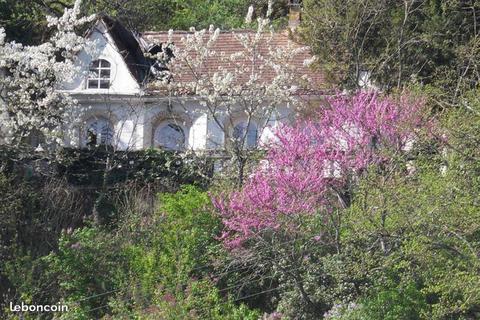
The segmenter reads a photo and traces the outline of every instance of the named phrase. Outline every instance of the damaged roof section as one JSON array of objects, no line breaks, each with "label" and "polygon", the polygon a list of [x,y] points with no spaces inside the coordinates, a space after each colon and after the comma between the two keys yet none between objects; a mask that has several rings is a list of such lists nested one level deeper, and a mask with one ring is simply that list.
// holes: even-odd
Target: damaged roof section
[{"label": "damaged roof section", "polygon": [[104,23],[108,31],[125,62],[131,74],[140,85],[144,85],[147,81],[150,73],[151,61],[145,57],[145,55],[136,36],[117,21],[105,15],[99,17]]},{"label": "damaged roof section", "polygon": [[139,37],[129,30],[116,20],[103,14],[100,18],[107,28],[107,32],[109,33],[125,62],[130,72],[139,85],[143,87],[151,80],[156,79],[161,72],[166,70],[166,67],[154,59],[149,57],[149,54],[154,55],[163,50],[161,45],[150,46]]}]

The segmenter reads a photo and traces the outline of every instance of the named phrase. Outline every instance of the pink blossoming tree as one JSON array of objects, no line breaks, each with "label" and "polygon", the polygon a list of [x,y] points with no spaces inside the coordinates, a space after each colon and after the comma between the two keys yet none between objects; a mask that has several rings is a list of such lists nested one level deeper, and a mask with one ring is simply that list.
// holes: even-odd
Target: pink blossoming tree
[{"label": "pink blossoming tree", "polygon": [[325,213],[325,219],[329,219],[327,214],[336,208],[344,208],[349,205],[351,192],[357,178],[371,165],[386,166],[395,156],[407,152],[415,138],[415,129],[427,124],[425,116],[423,101],[404,94],[394,98],[383,96],[375,92],[360,92],[354,95],[337,94],[327,98],[326,103],[311,119],[303,120],[292,126],[284,126],[276,132],[276,139],[272,141],[265,161],[249,179],[241,190],[213,199],[222,216],[225,229],[223,236],[224,243],[231,248],[241,247],[246,240],[257,237],[261,232],[278,230],[294,232],[303,218],[318,213]]}]

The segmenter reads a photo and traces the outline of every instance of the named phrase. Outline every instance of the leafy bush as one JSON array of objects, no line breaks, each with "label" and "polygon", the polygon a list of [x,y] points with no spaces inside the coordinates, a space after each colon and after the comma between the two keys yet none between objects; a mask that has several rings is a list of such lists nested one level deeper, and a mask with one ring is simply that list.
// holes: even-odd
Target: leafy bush
[{"label": "leafy bush", "polygon": [[239,306],[221,296],[218,290],[208,276],[212,268],[208,266],[219,252],[216,238],[219,231],[219,220],[212,212],[208,195],[193,186],[185,186],[176,194],[163,194],[159,196],[159,209],[152,215],[131,211],[126,213],[115,229],[87,226],[71,232],[64,232],[59,243],[59,250],[42,259],[50,266],[43,276],[56,279],[59,287],[58,298],[70,305],[71,311],[62,315],[62,319],[82,319],[108,317],[183,319],[195,318],[228,319],[255,319],[257,314],[243,306]]},{"label": "leafy bush", "polygon": [[407,283],[405,287],[399,286],[385,289],[374,294],[360,301],[359,305],[353,304],[348,305],[343,314],[340,312],[336,317],[332,313],[326,317],[330,319],[356,320],[365,319],[377,320],[418,319],[423,319],[423,316],[428,308],[425,298],[421,291],[417,289],[415,283]]},{"label": "leafy bush", "polygon": [[41,180],[20,176],[9,172],[0,175],[0,262],[0,297],[0,318],[2,315],[3,303],[22,301],[26,302],[49,303],[58,298],[57,291],[58,287],[55,279],[48,276],[49,265],[41,258],[56,249],[62,230],[79,225],[83,221],[85,199],[82,194],[68,185],[62,180],[51,178]]}]

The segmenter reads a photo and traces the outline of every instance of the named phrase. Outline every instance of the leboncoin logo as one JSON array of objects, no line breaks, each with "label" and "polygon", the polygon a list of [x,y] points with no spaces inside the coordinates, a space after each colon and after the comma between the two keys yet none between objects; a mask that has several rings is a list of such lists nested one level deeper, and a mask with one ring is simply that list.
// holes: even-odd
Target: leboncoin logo
[{"label": "leboncoin logo", "polygon": [[24,304],[23,302],[19,305],[14,305],[11,301],[10,303],[10,311],[17,312],[68,312],[68,307],[69,306],[60,304],[52,305],[34,305]]}]

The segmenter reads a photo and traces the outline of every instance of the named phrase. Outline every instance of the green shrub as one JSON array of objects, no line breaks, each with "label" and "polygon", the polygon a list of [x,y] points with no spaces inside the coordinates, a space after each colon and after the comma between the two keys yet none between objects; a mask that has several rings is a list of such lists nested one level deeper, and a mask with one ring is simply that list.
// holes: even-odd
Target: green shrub
[{"label": "green shrub", "polygon": [[122,291],[123,297],[132,297],[126,301],[119,299],[112,302],[114,316],[119,316],[146,319],[255,319],[257,314],[243,306],[237,306],[220,296],[218,290],[207,278],[212,260],[218,255],[219,245],[215,239],[219,232],[219,219],[212,213],[210,201],[207,194],[192,186],[185,186],[176,194],[163,194],[159,196],[160,206],[153,219],[155,223],[150,224],[151,229],[145,230],[146,236],[129,244],[124,248],[129,261],[130,282],[127,290]]},{"label": "green shrub", "polygon": [[52,253],[44,259],[49,266],[49,275],[59,283],[59,298],[70,305],[71,311],[62,315],[62,319],[85,319],[105,317],[143,319],[187,319],[191,318],[206,319],[256,319],[257,313],[223,298],[208,275],[212,271],[211,264],[221,251],[216,239],[219,232],[219,219],[212,212],[208,195],[193,186],[184,186],[176,194],[161,194],[158,199],[159,209],[152,215],[134,212],[127,212],[116,225],[116,229],[108,229],[97,227],[86,227],[61,235],[58,252]]}]

